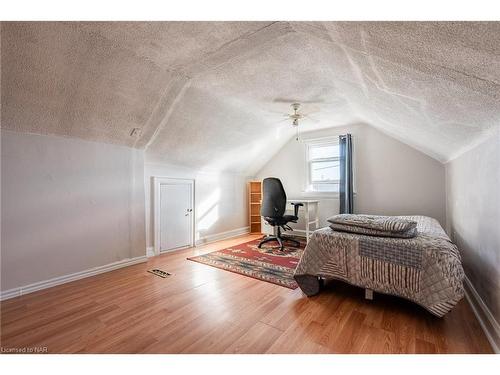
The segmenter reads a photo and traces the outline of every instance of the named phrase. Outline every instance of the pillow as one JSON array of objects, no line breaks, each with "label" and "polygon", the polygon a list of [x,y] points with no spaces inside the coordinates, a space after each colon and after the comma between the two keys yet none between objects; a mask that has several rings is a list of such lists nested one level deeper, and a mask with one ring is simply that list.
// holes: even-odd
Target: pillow
[{"label": "pillow", "polygon": [[381,236],[403,238],[410,238],[416,236],[417,233],[416,222],[414,221],[398,217],[388,216],[366,215],[340,214],[327,219],[331,224],[330,226],[333,230],[354,233],[376,236]]}]

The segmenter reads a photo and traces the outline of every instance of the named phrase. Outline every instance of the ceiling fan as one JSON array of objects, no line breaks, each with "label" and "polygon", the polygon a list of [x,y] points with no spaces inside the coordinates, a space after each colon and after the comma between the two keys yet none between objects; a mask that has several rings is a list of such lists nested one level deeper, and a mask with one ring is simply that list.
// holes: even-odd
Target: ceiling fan
[{"label": "ceiling fan", "polygon": [[292,126],[296,128],[297,133],[296,134],[296,139],[298,142],[299,138],[299,120],[303,120],[303,119],[307,118],[315,122],[317,122],[315,119],[311,118],[309,114],[305,114],[300,112],[300,108],[301,104],[296,102],[295,102],[291,104],[292,110],[293,108],[293,113],[289,114],[284,114],[287,118],[292,120]]},{"label": "ceiling fan", "polygon": [[300,103],[292,103],[291,106],[293,110],[293,113],[291,114],[286,114],[285,116],[289,117],[292,121],[292,125],[294,126],[298,126],[299,124],[299,120],[303,119],[306,115],[299,113],[300,105]]},{"label": "ceiling fan", "polygon": [[[313,122],[318,122],[317,120],[310,116],[312,114],[318,112],[317,110],[313,111],[310,111],[307,113],[300,112],[301,103],[295,102],[291,104],[291,105],[293,112],[294,113],[287,113],[282,115],[287,118],[281,121],[292,120],[292,126],[298,126],[299,124],[299,120],[307,119]],[[282,112],[278,112],[272,111],[271,112],[276,113],[280,113]]]}]

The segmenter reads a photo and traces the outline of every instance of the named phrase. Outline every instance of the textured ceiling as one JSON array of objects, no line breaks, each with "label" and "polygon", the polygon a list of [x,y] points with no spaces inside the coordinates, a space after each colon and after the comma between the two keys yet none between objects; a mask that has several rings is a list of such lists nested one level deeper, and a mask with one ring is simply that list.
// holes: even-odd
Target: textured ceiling
[{"label": "textured ceiling", "polygon": [[[290,22],[145,22],[133,23],[112,22],[108,23],[2,23],[1,35],[2,69],[2,128],[23,132],[61,135],[146,148],[149,159],[199,168],[234,171],[251,174],[261,167],[295,132],[282,114],[290,110],[288,99],[304,102],[304,112],[314,112],[312,120],[305,121],[299,126],[306,131],[363,121],[441,161],[447,161],[483,139],[500,123],[500,23],[452,23]],[[132,128],[142,129],[139,137],[130,137]]]}]

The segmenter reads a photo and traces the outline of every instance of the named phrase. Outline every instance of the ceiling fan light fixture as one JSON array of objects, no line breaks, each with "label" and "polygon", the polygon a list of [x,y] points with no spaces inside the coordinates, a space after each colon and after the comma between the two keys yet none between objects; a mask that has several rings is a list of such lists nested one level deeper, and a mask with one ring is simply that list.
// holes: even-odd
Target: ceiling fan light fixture
[{"label": "ceiling fan light fixture", "polygon": [[293,113],[289,114],[284,114],[284,116],[292,120],[292,125],[294,129],[295,127],[296,133],[296,137],[294,138],[298,141],[300,141],[299,133],[300,135],[299,126],[299,120],[301,120],[305,118],[307,118],[307,114],[303,114],[299,112],[301,105],[300,103],[294,101],[290,106],[292,107],[293,111]]}]

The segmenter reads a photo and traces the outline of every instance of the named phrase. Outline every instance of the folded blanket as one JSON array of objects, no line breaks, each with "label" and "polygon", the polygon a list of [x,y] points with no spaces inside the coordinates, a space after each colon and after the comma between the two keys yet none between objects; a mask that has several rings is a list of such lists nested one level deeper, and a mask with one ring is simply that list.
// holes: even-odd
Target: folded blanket
[{"label": "folded blanket", "polygon": [[377,236],[404,238],[410,238],[416,236],[417,232],[417,222],[399,217],[389,216],[365,215],[341,214],[339,215],[335,215],[327,220],[331,223],[330,227],[334,230],[338,231]]}]

